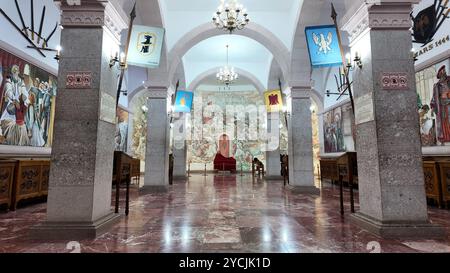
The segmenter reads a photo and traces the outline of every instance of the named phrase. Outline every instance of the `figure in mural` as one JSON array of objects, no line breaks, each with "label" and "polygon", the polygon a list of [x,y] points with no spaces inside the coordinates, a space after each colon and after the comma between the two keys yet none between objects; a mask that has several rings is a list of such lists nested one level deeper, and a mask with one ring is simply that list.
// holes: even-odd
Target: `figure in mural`
[{"label": "figure in mural", "polygon": [[44,131],[43,137],[45,142],[48,143],[49,141],[49,137],[48,133],[49,133],[50,124],[51,108],[52,98],[54,95],[54,88],[52,80],[50,76],[49,81],[50,82],[45,82],[42,84],[41,101],[41,109],[40,113],[41,115],[40,120],[41,124],[41,128],[43,128],[43,133]]},{"label": "figure in mural", "polygon": [[127,142],[128,126],[128,112],[123,110],[119,108],[117,112],[117,115],[118,123],[116,127],[115,144],[116,142],[115,149],[117,151],[127,152]]},{"label": "figure in mural", "polygon": [[438,82],[434,85],[433,90],[433,96],[432,100],[430,104],[431,108],[436,116],[437,138],[439,142],[443,145],[448,142],[450,142],[450,118],[449,114],[450,102],[450,78],[447,74],[445,65],[439,69],[437,74]]},{"label": "figure in mural", "polygon": [[430,111],[430,107],[427,105],[423,105],[419,111],[420,127],[422,143],[425,146],[431,146],[436,144],[436,143],[434,120],[429,117],[428,115]]},{"label": "figure in mural", "polygon": [[27,128],[31,146],[40,147],[44,147],[45,143],[42,132],[41,125],[39,122],[39,112],[38,103],[36,103],[37,94],[30,90],[29,95],[29,105],[26,117]]},{"label": "figure in mural", "polygon": [[6,76],[6,81],[3,92],[4,96],[3,105],[3,112],[1,118],[1,122],[2,133],[7,144],[14,145],[28,145],[28,141],[26,139],[28,134],[24,122],[25,113],[28,102],[26,86],[21,78],[19,77],[20,69],[18,65],[13,65],[11,69],[11,75]]},{"label": "figure in mural", "polygon": [[342,120],[342,108],[337,108],[326,113],[324,123],[324,147],[326,153],[331,153],[346,152],[346,147],[344,137],[343,125]]},{"label": "figure in mural", "polygon": [[28,101],[27,97],[25,93],[21,93],[18,97],[18,100],[16,100],[8,107],[8,112],[15,116],[15,121],[9,123],[9,126],[6,127],[4,131],[6,135],[7,144],[12,145],[26,146],[29,145],[29,141],[27,128],[25,124],[25,116],[27,111],[27,107],[25,101]]}]

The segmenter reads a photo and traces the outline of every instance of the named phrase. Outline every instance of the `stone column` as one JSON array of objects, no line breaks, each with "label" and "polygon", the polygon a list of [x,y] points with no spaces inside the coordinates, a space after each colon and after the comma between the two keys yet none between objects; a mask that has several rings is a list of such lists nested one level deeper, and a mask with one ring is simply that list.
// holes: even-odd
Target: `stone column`
[{"label": "stone column", "polygon": [[[411,3],[406,2],[400,3],[373,5],[363,5],[343,28],[350,33],[353,56],[357,52],[362,57],[363,69],[356,67],[353,75],[354,85],[357,135],[356,140],[356,148],[358,156],[359,190],[360,211],[351,218],[361,226],[381,236],[394,238],[418,236],[422,238],[427,236],[442,235],[442,229],[431,225],[428,220],[419,129],[414,63],[410,53],[412,46],[410,30],[411,26],[410,13],[412,8]],[[397,81],[393,82],[394,77]]]},{"label": "stone column", "polygon": [[289,171],[290,189],[296,192],[319,194],[320,190],[315,187],[314,178],[312,135],[311,104],[310,94],[311,90],[310,87],[291,87],[291,94],[292,104],[291,115],[288,126],[289,128]]},{"label": "stone column", "polygon": [[175,120],[173,128],[173,143],[174,165],[174,174],[173,172],[174,179],[186,179],[186,170],[187,165],[186,162],[187,158],[186,137],[186,113],[177,113],[178,117]]},{"label": "stone column", "polygon": [[[65,1],[61,1],[61,23],[64,28],[61,34],[61,45],[63,49],[59,63],[58,84],[52,153],[46,221],[33,229],[33,236],[42,239],[70,239],[74,240],[95,237],[106,230],[119,217],[112,212],[111,201],[115,124],[117,78],[119,71],[118,67],[110,68],[109,64],[112,48],[119,48],[120,31],[128,25],[110,3],[102,3],[95,1],[83,1],[81,6],[68,6]],[[78,76],[81,80],[77,81]]]},{"label": "stone column", "polygon": [[170,132],[167,107],[168,107],[168,87],[149,87],[147,107],[148,105],[147,128],[148,126],[146,147],[145,170],[144,189],[152,191],[166,191],[169,185],[169,179],[168,175],[169,167],[169,158]]},{"label": "stone column", "polygon": [[269,138],[267,147],[266,156],[266,180],[282,180],[281,174],[280,151],[280,127],[279,129],[280,121],[280,112],[275,112],[273,113],[267,113],[267,118],[268,138]]}]

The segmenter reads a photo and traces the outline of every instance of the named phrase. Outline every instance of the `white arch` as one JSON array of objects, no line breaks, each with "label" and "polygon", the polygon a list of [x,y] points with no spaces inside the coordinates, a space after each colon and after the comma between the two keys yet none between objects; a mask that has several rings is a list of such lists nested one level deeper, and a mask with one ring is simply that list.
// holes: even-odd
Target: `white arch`
[{"label": "white arch", "polygon": [[[273,33],[261,26],[255,23],[251,23],[244,29],[236,32],[235,34],[244,36],[252,39],[258,42],[267,48],[278,62],[285,77],[289,75],[290,63],[290,52],[278,38]],[[194,46],[205,39],[216,36],[223,35],[225,32],[220,31],[211,23],[206,23],[199,26],[188,33],[179,40],[174,48],[169,53],[169,80],[173,78],[178,66],[182,61],[182,57]]]},{"label": "white arch", "polygon": [[[265,89],[265,87],[261,81],[255,76],[251,73],[245,70],[235,67],[235,71],[239,74],[240,77],[243,77],[251,81],[251,82],[257,89],[261,94]],[[188,87],[189,90],[194,90],[200,85],[202,80],[209,76],[214,75],[216,75],[217,71],[221,68],[220,67],[216,67],[208,70],[197,76]]]}]

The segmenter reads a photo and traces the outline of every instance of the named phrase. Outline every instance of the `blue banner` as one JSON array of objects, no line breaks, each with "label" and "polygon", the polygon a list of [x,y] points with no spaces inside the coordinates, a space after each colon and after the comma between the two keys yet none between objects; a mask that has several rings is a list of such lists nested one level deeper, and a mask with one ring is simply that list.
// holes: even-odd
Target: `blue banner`
[{"label": "blue banner", "polygon": [[185,91],[177,91],[174,106],[174,112],[179,113],[190,113],[192,108],[193,100],[194,95],[193,92]]},{"label": "blue banner", "polygon": [[306,27],[305,30],[310,59],[312,67],[315,68],[333,66],[341,66],[343,63],[341,52],[336,29],[334,25],[326,25],[324,26],[318,26]]}]

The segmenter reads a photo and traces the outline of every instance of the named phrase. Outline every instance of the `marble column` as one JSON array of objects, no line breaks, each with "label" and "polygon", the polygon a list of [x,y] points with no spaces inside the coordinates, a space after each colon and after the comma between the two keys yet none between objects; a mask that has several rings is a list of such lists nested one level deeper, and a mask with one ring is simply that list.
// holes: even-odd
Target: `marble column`
[{"label": "marble column", "polygon": [[310,87],[292,87],[291,92],[292,108],[288,126],[289,128],[289,148],[289,177],[290,183],[289,188],[296,192],[319,194],[320,190],[315,187],[314,179],[313,156],[313,138],[312,134],[311,105],[310,95],[311,91]]},{"label": "marble column", "polygon": [[273,113],[267,113],[268,142],[266,154],[266,175],[265,180],[282,180],[281,172],[280,153],[280,112],[275,112]]},{"label": "marble column", "polygon": [[[370,231],[387,238],[440,236],[444,230],[431,224],[428,219],[425,191],[418,117],[414,62],[410,52],[412,47],[410,28],[412,23],[409,17],[412,7],[409,2],[388,4],[385,0],[381,5],[363,5],[343,28],[351,34],[351,46],[353,54],[357,51],[362,58],[363,65],[362,69],[356,67],[353,73],[357,132],[356,145],[358,156],[359,190],[360,211],[352,217],[352,220]],[[403,77],[405,81],[394,82],[388,79],[385,83],[385,77]]]},{"label": "marble column", "polygon": [[169,184],[169,179],[168,175],[169,167],[170,133],[168,111],[168,87],[149,87],[147,107],[148,107],[147,118],[147,128],[148,126],[146,147],[145,168],[144,190],[157,191],[167,191]]},{"label": "marble column", "polygon": [[173,172],[174,179],[186,179],[187,166],[186,162],[187,158],[186,131],[186,113],[177,113],[178,117],[176,117],[173,128],[173,143],[174,165],[174,174]]},{"label": "marble column", "polygon": [[[83,1],[80,6],[69,6],[62,0],[61,5],[61,23],[64,28],[61,33],[61,45],[63,49],[59,63],[58,84],[54,130],[46,221],[32,230],[33,237],[41,239],[60,239],[75,240],[95,237],[104,232],[118,219],[119,215],[114,214],[111,207],[111,197],[115,125],[117,77],[119,73],[118,67],[110,68],[109,63],[111,51],[114,47],[119,48],[120,31],[128,25],[110,3],[101,3],[97,1]],[[78,75],[83,78],[80,83],[75,80]]]}]

